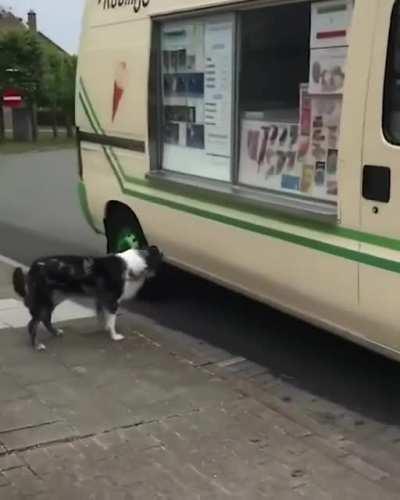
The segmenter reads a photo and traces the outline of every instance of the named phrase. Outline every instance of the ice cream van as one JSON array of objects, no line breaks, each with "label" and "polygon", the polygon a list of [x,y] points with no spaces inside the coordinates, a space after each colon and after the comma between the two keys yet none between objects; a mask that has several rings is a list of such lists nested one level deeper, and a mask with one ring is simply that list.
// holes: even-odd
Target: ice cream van
[{"label": "ice cream van", "polygon": [[400,357],[400,0],[87,0],[79,56],[76,107],[79,149],[80,199],[86,218],[95,231],[104,233],[110,253],[150,242],[160,246],[172,264],[202,276],[394,358]]}]

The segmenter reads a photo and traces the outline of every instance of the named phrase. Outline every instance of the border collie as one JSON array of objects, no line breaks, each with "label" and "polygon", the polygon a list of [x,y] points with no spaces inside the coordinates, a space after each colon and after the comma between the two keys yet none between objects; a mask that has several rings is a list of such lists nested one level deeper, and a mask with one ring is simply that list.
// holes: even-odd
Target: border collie
[{"label": "border collie", "polygon": [[154,276],[162,260],[162,255],[155,246],[142,250],[131,249],[123,253],[98,258],[73,256],[58,256],[42,258],[35,261],[25,275],[21,268],[14,269],[13,278],[13,283],[16,293],[24,299],[25,306],[29,309],[32,318],[28,326],[32,347],[39,351],[45,350],[45,345],[36,341],[38,325],[42,322],[48,331],[55,336],[62,335],[62,331],[54,327],[52,323],[52,314],[56,306],[69,296],[88,296],[94,299],[96,306],[97,316],[114,341],[123,340],[123,336],[116,332],[116,314],[121,302],[134,298],[147,279]]}]

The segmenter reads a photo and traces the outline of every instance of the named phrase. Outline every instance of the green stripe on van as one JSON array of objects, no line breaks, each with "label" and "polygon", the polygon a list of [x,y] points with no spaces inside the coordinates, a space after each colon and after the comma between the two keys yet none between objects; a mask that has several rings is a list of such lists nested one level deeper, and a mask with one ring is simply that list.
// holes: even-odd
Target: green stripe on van
[{"label": "green stripe on van", "polygon": [[[300,219],[284,215],[279,215],[272,211],[264,208],[249,207],[244,210],[241,206],[234,202],[222,199],[219,194],[214,194],[210,192],[205,195],[194,194],[193,197],[198,201],[208,203],[235,210],[241,209],[244,213],[268,217],[274,220],[302,228],[315,231],[330,236],[341,237],[345,239],[360,242],[393,250],[400,251],[400,240],[383,237],[350,229],[330,225],[315,221]],[[261,227],[270,232],[280,239],[285,239],[281,235],[288,234],[290,238],[295,235],[282,231],[276,232],[263,226],[259,226],[209,211],[200,209],[189,205],[172,201],[164,198],[135,191],[125,187],[124,181],[129,183],[147,187],[152,187],[150,182],[141,178],[130,176],[126,174],[112,147],[103,147],[108,161],[124,193],[148,201],[213,220],[219,217],[219,222],[243,228],[243,224],[249,230],[263,234],[267,234],[254,229],[257,227]],[[103,131],[86,90],[79,96],[88,119],[95,132]],[[400,264],[394,261],[383,259],[367,254],[363,254],[363,260],[352,258],[355,260],[373,265],[372,262],[384,261],[383,265],[374,266],[387,269],[391,261],[395,268],[389,270],[397,269]],[[313,239],[303,238],[303,245],[318,250],[318,244],[333,246]],[[344,251],[341,256],[347,258],[350,251],[342,247],[334,246],[336,250],[331,254],[340,255],[339,249]],[[163,189],[159,192],[170,191],[179,194],[176,189]],[[314,245],[305,244],[309,239]],[[234,225],[232,221],[237,221]],[[294,237],[301,238],[299,235]],[[83,90],[83,81],[81,81]],[[278,232],[281,236],[277,236]]]},{"label": "green stripe on van", "polygon": [[199,208],[138,191],[125,186],[121,180],[120,174],[115,164],[113,164],[112,156],[105,151],[107,159],[118,180],[123,193],[149,203],[156,204],[175,210],[183,212],[237,228],[301,246],[363,264],[400,274],[400,262],[398,262],[357,251],[310,238],[263,226]]},{"label": "green stripe on van", "polygon": [[85,184],[81,180],[78,183],[78,195],[82,212],[89,226],[98,234],[102,234],[102,232],[97,228],[95,223],[93,219],[89,208],[86,190]]},{"label": "green stripe on van", "polygon": [[105,134],[104,129],[103,129],[90,99],[83,81],[81,77],[80,79],[80,84],[83,94],[82,94],[91,112],[92,116],[92,118],[96,124],[98,128],[94,128],[95,132],[98,133]]}]

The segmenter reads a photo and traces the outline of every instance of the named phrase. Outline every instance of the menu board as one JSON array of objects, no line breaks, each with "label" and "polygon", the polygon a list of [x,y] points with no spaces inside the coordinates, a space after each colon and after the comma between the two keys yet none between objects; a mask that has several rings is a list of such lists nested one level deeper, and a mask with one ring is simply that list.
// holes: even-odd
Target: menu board
[{"label": "menu board", "polygon": [[233,49],[232,22],[226,22],[206,23],[205,42],[206,68],[205,77],[205,144],[207,154],[219,155],[230,157],[231,153],[232,86],[233,58]]},{"label": "menu board", "polygon": [[229,15],[195,21],[171,23],[162,27],[162,77],[163,99],[163,140],[164,144],[163,167],[170,170],[224,180],[229,180],[231,167],[232,147],[232,113],[233,33],[233,16]]}]

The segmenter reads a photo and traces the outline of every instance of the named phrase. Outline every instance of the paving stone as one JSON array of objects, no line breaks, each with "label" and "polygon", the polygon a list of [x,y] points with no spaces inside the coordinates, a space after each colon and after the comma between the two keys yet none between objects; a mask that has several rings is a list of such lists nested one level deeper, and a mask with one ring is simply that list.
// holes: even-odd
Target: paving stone
[{"label": "paving stone", "polygon": [[26,427],[31,427],[55,420],[53,412],[42,404],[37,400],[32,398],[28,399],[17,399],[13,401],[2,402],[0,416],[0,431],[2,433]]},{"label": "paving stone", "polygon": [[3,487],[9,485],[10,483],[10,482],[6,476],[5,476],[3,472],[0,472],[0,497],[1,499],[2,490],[3,492]]},{"label": "paving stone", "polygon": [[[23,495],[33,495],[42,491],[46,491],[46,485],[44,481],[38,477],[33,474],[28,468],[17,468],[4,472],[5,476],[12,485]],[[1,495],[1,489],[0,492]]]},{"label": "paving stone", "polygon": [[119,392],[114,390],[116,396],[109,394],[90,385],[87,386],[77,377],[59,382],[49,383],[32,386],[32,390],[45,405],[53,409],[58,418],[63,419],[76,429],[76,432],[82,435],[102,432],[120,426],[133,424],[139,420],[130,409],[120,403],[118,398]]},{"label": "paving stone", "polygon": [[[341,493],[346,498],[362,499],[362,493],[367,498],[380,498],[379,490],[384,497],[389,499],[393,498],[390,489],[383,488],[374,482],[372,478],[365,477],[356,470],[354,468],[350,469],[346,467],[345,463],[337,463],[309,448],[303,456],[303,463],[306,464],[307,475],[304,482],[316,485],[324,491],[331,492],[336,492],[339,486],[339,491],[337,497],[339,499]],[[342,486],[346,484],[345,488]]]},{"label": "paving stone", "polygon": [[119,427],[132,425],[142,420],[135,416],[131,410],[117,404],[108,405],[106,401],[102,405],[96,404],[91,412],[89,408],[78,408],[75,410],[65,410],[62,415],[66,420],[74,429],[77,434],[82,435],[94,435]]},{"label": "paving stone", "polygon": [[[21,359],[21,364],[14,363],[10,366],[4,365],[4,371],[19,383],[28,387],[32,384],[37,384],[43,382],[64,379],[73,376],[73,374],[69,369],[49,355],[49,353],[45,352],[41,353],[35,352],[30,348],[30,355],[28,360]],[[62,339],[50,339],[54,342],[62,342]]]},{"label": "paving stone", "polygon": [[389,475],[388,473],[370,464],[361,458],[353,455],[350,455],[344,458],[344,462],[354,470],[360,474],[374,481],[379,481],[388,477]]},{"label": "paving stone", "polygon": [[[31,469],[35,471],[38,475],[42,476],[52,471],[53,469],[53,464],[51,463],[49,451],[45,446],[40,448],[36,448],[23,452],[20,454],[23,459],[25,463],[29,465]],[[75,457],[69,457],[72,459]]]},{"label": "paving stone", "polygon": [[75,430],[69,425],[63,422],[57,422],[52,424],[7,433],[2,435],[1,439],[6,448],[11,451],[22,450],[32,446],[42,445],[56,441],[72,438],[77,435],[77,431]]},{"label": "paving stone", "polygon": [[[31,500],[36,500],[39,498],[42,500],[88,500],[79,496],[79,484],[76,483],[76,479],[72,473],[67,469],[62,471],[55,471],[51,476],[43,478],[42,483],[43,489],[36,492],[31,496]],[[15,480],[17,483],[18,479],[16,476]]]},{"label": "paving stone", "polygon": [[[246,360],[239,354],[219,349],[179,332],[171,332],[142,317],[126,315],[119,319],[120,326],[128,338],[124,343],[113,344],[92,318],[65,323],[66,335],[64,339],[53,339],[41,332],[49,345],[45,355],[38,355],[30,349],[25,329],[11,331],[5,329],[0,335],[0,442],[21,451],[16,454],[0,456],[0,500],[71,500],[185,499],[292,500],[368,500],[398,498],[397,466],[400,448],[396,424],[392,428],[322,398],[314,405],[312,394],[291,380],[272,374],[267,367]],[[0,264],[0,301],[2,297],[2,279],[9,272]],[[13,302],[3,302],[2,310],[12,306]],[[0,455],[6,449],[0,444]]]},{"label": "paving stone", "polygon": [[[351,464],[351,457],[356,457],[365,464],[365,471],[367,472],[369,466],[373,466],[376,470],[371,472],[372,478],[376,475],[378,480],[383,479],[385,484],[388,483],[395,483],[397,488],[400,488],[400,481],[398,461],[398,456],[395,449],[394,450],[389,447],[381,448],[379,442],[378,446],[372,446],[371,442],[364,442],[362,443],[350,441],[345,441],[344,448],[347,452],[346,460],[350,460],[350,462],[345,462]],[[357,468],[357,463],[353,465]]]},{"label": "paving stone", "polygon": [[187,413],[191,413],[196,410],[191,402],[187,400],[185,396],[176,396],[168,399],[141,406],[133,405],[131,410],[133,417],[131,423],[149,422],[167,418],[176,415],[182,415]]},{"label": "paving stone", "polygon": [[[118,454],[118,448],[112,448],[112,450],[103,444],[98,438],[98,436],[94,436],[94,437],[77,441],[77,442],[71,444],[71,448],[66,455],[64,450],[60,447],[58,456],[54,456],[55,462],[62,464],[68,460],[70,462],[90,464],[98,464],[102,461],[112,459],[114,455]],[[67,459],[71,454],[75,454],[75,459]],[[53,457],[54,451],[52,447],[50,451]]]},{"label": "paving stone", "polygon": [[30,395],[30,391],[25,387],[18,383],[15,378],[9,374],[0,371],[0,405],[7,401],[11,401],[19,399],[28,399]]},{"label": "paving stone", "polygon": [[25,465],[24,462],[20,459],[18,455],[14,453],[13,453],[8,454],[3,456],[0,456],[0,471],[4,471],[7,470],[14,468],[20,467]]},{"label": "paving stone", "polygon": [[60,381],[54,381],[44,382],[30,386],[31,392],[47,407],[57,410],[64,408],[71,408],[90,405],[90,400],[93,395],[94,387],[83,384],[79,378],[75,377],[71,377]]},{"label": "paving stone", "polygon": [[185,461],[184,463],[179,459],[176,451],[169,449],[151,453],[154,458],[153,463],[153,467],[157,469],[161,473],[171,478],[180,486],[179,490],[188,498],[229,498],[226,494],[221,492],[220,488],[211,483],[207,477],[205,477],[194,470],[192,465]]},{"label": "paving stone", "polygon": [[6,486],[1,486],[1,479],[0,482],[0,496],[1,500],[24,500],[19,491],[13,486],[12,486],[8,481]]}]

